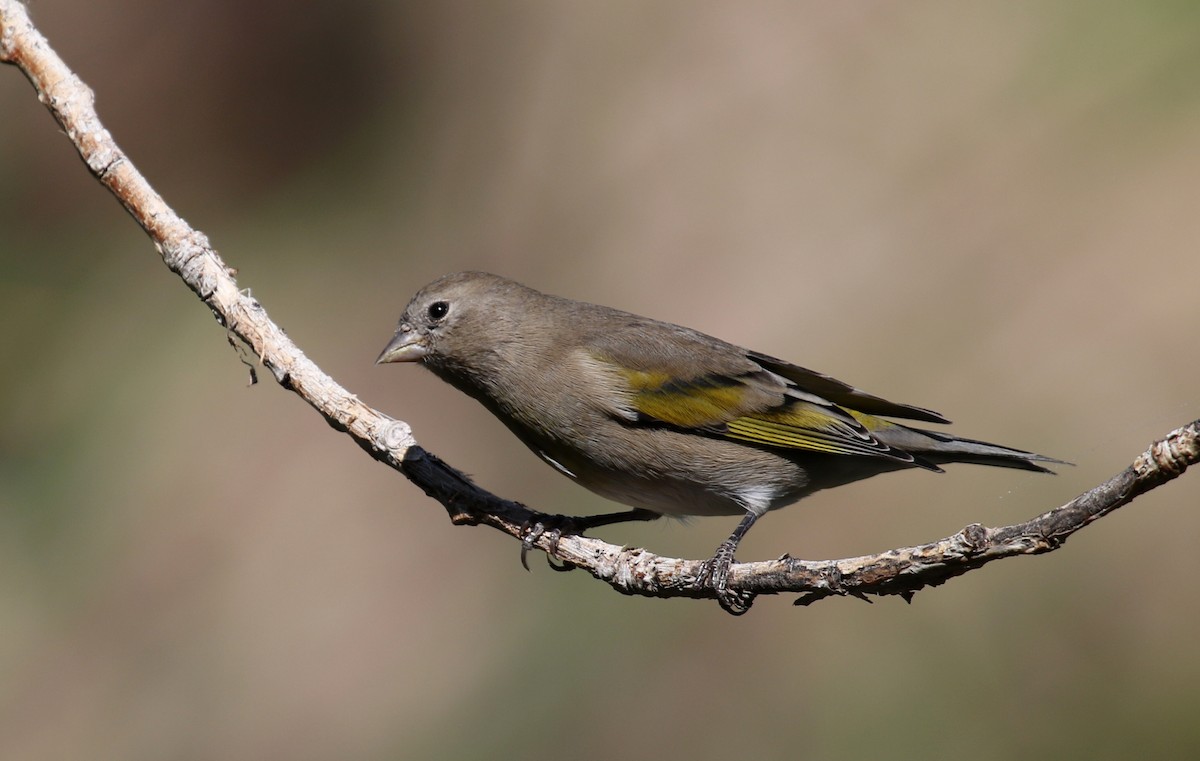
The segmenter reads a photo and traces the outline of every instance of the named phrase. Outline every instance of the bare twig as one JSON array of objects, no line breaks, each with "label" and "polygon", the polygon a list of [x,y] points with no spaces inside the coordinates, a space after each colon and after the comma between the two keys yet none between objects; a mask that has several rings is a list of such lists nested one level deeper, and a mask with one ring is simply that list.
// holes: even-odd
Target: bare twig
[{"label": "bare twig", "polygon": [[[70,139],[94,176],[115,196],[154,242],[165,263],[198,295],[233,339],[245,345],[284,387],[295,392],[375,458],[399,470],[426,493],[443,504],[455,524],[485,524],[524,540],[565,562],[585,570],[623,593],[659,597],[714,598],[712,590],[697,583],[702,561],[668,558],[578,535],[529,537],[527,527],[549,517],[488,493],[417,444],[408,425],[372,409],[320,371],[269,317],[260,303],[238,288],[234,275],[203,235],[180,218],[145,180],[98,119],[91,90],[56,55],[17,0],[0,0],[0,61],[19,67]],[[1000,558],[1052,551],[1084,526],[1180,474],[1200,458],[1200,420],[1169,433],[1115,477],[1066,504],[1020,524],[996,528],[974,524],[942,540],[863,557],[814,562],[785,557],[774,561],[738,564],[731,569],[730,587],[752,594],[800,593],[799,605],[834,595],[910,595]]]}]

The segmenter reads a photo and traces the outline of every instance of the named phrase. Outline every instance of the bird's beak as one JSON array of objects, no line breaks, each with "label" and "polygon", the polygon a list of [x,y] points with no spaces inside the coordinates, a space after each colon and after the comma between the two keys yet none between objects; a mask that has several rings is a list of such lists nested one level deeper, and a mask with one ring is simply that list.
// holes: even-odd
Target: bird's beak
[{"label": "bird's beak", "polygon": [[402,324],[393,337],[376,360],[376,364],[400,362],[413,362],[418,361],[424,357],[428,351],[426,338],[408,325]]}]

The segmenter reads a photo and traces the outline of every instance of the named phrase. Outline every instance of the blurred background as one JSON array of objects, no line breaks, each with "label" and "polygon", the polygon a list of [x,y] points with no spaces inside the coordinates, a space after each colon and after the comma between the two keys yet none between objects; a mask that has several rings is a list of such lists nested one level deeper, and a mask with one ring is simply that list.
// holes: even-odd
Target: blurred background
[{"label": "blurred background", "polygon": [[[158,191],[216,245],[238,276],[312,359],[365,401],[411,423],[420,441],[493,491],[549,511],[592,513],[612,507],[541,465],[480,407],[415,366],[372,366],[412,291],[443,272],[480,267],[556,293],[671,320],[825,371],[888,398],[937,409],[955,420],[954,431],[1078,462],[1055,477],[960,466],[943,475],[899,473],[823,494],[767,518],[742,546],[740,559],[843,557],[937,539],[971,522],[1014,523],[1060,504],[1126,466],[1150,441],[1199,416],[1195,314],[1200,268],[1200,5],[1176,2],[790,3],[580,3],[39,0],[32,14],[57,51],[96,92],[101,118]],[[17,69],[0,68],[0,620],[0,758],[111,759],[672,758],[1195,758],[1200,751],[1198,476],[1190,474],[1090,527],[1052,555],[1001,562],[904,602],[832,600],[799,610],[786,598],[761,598],[748,616],[732,619],[710,602],[628,599],[583,575],[521,570],[516,543],[487,528],[452,528],[441,507],[360,450],[262,372],[256,386],[208,312],[163,265],[144,235],[90,176]],[[705,558],[733,527],[730,519],[605,528],[602,537],[672,555]]]}]

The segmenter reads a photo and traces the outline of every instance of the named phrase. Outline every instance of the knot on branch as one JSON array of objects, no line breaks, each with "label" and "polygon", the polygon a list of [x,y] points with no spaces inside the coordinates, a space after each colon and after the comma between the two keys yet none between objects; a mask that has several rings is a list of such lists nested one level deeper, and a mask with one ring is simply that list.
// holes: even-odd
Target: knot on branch
[{"label": "knot on branch", "polygon": [[1183,474],[1190,464],[1200,459],[1200,438],[1198,434],[1196,422],[1169,433],[1164,439],[1154,442],[1147,451],[1137,458],[1133,466],[1139,477],[1145,477],[1156,471],[1163,476],[1164,480],[1171,480]]},{"label": "knot on branch", "polygon": [[960,533],[961,541],[964,551],[968,556],[977,554],[984,550],[988,545],[989,541],[989,530],[981,524],[977,523],[973,523],[963,528]]},{"label": "knot on branch", "polygon": [[387,424],[376,431],[376,444],[380,449],[390,452],[406,449],[412,443],[412,434],[411,427],[405,422],[389,418]]}]

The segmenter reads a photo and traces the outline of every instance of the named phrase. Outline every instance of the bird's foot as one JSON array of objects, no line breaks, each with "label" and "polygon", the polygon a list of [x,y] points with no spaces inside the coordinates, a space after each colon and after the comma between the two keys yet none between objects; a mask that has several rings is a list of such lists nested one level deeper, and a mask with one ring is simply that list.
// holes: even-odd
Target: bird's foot
[{"label": "bird's foot", "polygon": [[533,548],[536,541],[544,535],[549,535],[549,546],[546,557],[548,564],[553,570],[563,572],[572,570],[577,566],[565,560],[561,565],[555,563],[552,558],[557,551],[559,542],[563,534],[577,534],[586,529],[586,526],[580,526],[577,520],[569,516],[554,514],[555,515],[542,515],[540,519],[527,521],[522,527],[520,560],[523,567],[528,571],[527,552]]},{"label": "bird's foot", "polygon": [[728,580],[730,569],[733,563],[737,542],[728,539],[718,547],[713,557],[703,562],[697,581],[698,585],[712,588],[722,609],[735,616],[742,615],[748,611],[757,595],[751,592],[733,590],[728,588]]},{"label": "bird's foot", "polygon": [[602,514],[587,516],[568,516],[557,514],[543,515],[536,520],[527,521],[522,528],[521,563],[529,571],[526,555],[540,537],[546,534],[550,534],[550,544],[547,561],[555,571],[568,571],[574,569],[575,565],[566,561],[561,565],[554,564],[549,558],[557,551],[558,543],[563,535],[577,535],[591,529],[624,522],[649,521],[661,517],[660,513],[638,508],[623,512]]}]

